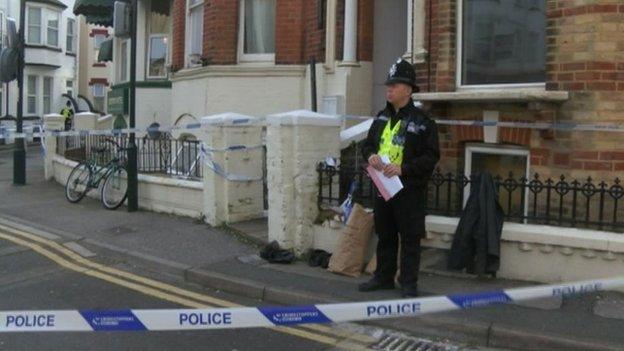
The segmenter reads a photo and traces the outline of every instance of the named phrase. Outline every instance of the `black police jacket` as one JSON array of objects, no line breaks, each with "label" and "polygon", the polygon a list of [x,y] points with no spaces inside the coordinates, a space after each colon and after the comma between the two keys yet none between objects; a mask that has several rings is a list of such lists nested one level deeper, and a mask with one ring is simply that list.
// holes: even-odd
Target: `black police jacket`
[{"label": "black police jacket", "polygon": [[370,156],[378,152],[380,139],[386,124],[393,120],[400,120],[401,126],[399,130],[399,136],[404,142],[403,160],[401,167],[401,180],[406,188],[425,188],[440,157],[437,126],[434,120],[424,111],[414,105],[412,100],[396,113],[392,105],[388,103],[385,109],[379,112],[370,128],[366,139],[360,149],[366,162]]}]

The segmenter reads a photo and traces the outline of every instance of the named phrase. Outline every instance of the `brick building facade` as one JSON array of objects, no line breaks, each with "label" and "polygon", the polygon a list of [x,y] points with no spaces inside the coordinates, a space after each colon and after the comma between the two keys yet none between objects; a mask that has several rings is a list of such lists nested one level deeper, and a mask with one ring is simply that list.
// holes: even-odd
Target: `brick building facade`
[{"label": "brick building facade", "polygon": [[[386,68],[401,55],[415,64],[421,92],[414,97],[423,102],[439,119],[582,123],[619,122],[624,116],[624,38],[621,34],[624,21],[624,3],[619,0],[576,1],[572,0],[491,1],[449,0],[287,0],[173,0],[172,66],[173,72],[173,121],[187,115],[194,118],[234,109],[238,112],[260,115],[292,109],[311,108],[309,58],[316,59],[318,107],[321,112],[345,114],[371,115],[380,107]],[[545,176],[568,175],[613,180],[613,172],[624,170],[624,153],[617,133],[558,131],[469,126],[444,126],[440,128],[443,151],[442,169],[464,172],[473,161],[466,159],[468,145],[526,150],[527,166],[515,161],[479,161],[494,168],[493,172],[510,169],[504,162],[516,162],[512,169],[517,176],[538,173]],[[263,60],[248,60],[241,53],[245,51],[245,19],[252,21],[243,6],[271,2],[275,4],[271,32],[274,48]],[[201,64],[190,64],[188,58],[191,14],[189,4],[201,4],[203,13],[203,32],[201,38]],[[235,107],[239,94],[245,94],[246,107]]]},{"label": "brick building facade", "polygon": [[[624,113],[624,1],[586,1],[564,0],[522,1],[520,6],[530,7],[527,12],[542,13],[544,17],[544,78],[541,84],[526,86],[506,86],[501,84],[470,86],[462,86],[462,76],[457,72],[462,66],[461,50],[469,46],[470,32],[461,32],[461,24],[469,24],[471,20],[461,8],[472,1],[442,0],[432,0],[426,4],[425,37],[428,60],[416,65],[422,93],[414,97],[429,104],[435,115],[445,119],[482,120],[487,113],[502,121],[581,123],[623,122]],[[529,151],[530,159],[529,173],[557,177],[562,173],[580,179],[587,176],[612,181],[624,167],[624,150],[619,141],[620,133],[598,132],[544,131],[514,128],[499,128],[494,145],[516,145]],[[468,126],[446,126],[441,128],[443,153],[442,166],[447,169],[463,168],[472,161],[466,159],[466,144],[484,142],[484,128]],[[481,34],[489,36],[498,48],[505,47],[504,40],[509,40],[498,23],[485,30]],[[491,22],[513,20],[509,15],[499,13]],[[496,52],[492,55],[505,56],[505,52]]]}]

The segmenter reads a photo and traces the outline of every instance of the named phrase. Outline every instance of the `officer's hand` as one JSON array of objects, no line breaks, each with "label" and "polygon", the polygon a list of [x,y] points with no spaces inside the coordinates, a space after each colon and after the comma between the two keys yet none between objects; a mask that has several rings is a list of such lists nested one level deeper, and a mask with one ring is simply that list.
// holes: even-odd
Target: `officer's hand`
[{"label": "officer's hand", "polygon": [[395,176],[400,176],[401,174],[401,166],[399,165],[393,164],[389,164],[384,166],[383,170],[383,174],[387,177],[389,178]]},{"label": "officer's hand", "polygon": [[379,155],[375,154],[374,154],[369,157],[368,162],[372,167],[379,171],[382,171],[384,167],[384,164]]}]

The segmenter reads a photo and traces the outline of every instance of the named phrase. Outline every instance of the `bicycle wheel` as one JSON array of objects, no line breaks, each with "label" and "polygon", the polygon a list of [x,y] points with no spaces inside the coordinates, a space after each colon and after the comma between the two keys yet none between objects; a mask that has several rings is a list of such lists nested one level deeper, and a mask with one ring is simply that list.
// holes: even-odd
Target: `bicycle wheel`
[{"label": "bicycle wheel", "polygon": [[72,203],[76,203],[83,199],[89,189],[88,185],[90,181],[91,175],[91,171],[87,164],[83,162],[74,167],[69,176],[67,180],[65,194],[68,201]]},{"label": "bicycle wheel", "polygon": [[122,167],[117,167],[110,173],[109,173],[105,180],[101,190],[101,198],[103,206],[107,209],[112,210],[116,209],[123,204],[127,196],[127,181],[128,177],[126,169]]}]

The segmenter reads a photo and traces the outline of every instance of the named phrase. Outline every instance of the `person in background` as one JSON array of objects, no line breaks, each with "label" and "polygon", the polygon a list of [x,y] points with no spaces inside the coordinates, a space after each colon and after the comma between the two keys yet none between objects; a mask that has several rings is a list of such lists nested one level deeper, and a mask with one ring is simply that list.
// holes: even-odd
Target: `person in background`
[{"label": "person in background", "polygon": [[[394,289],[394,279],[397,269],[397,259],[400,239],[400,274],[399,281],[404,297],[414,297],[418,295],[417,284],[420,261],[421,238],[425,235],[425,207],[427,183],[440,157],[437,127],[435,121],[426,113],[415,105],[411,97],[413,93],[420,91],[415,81],[416,74],[411,64],[400,58],[390,69],[386,82],[386,107],[378,114],[370,128],[362,147],[362,154],[371,166],[380,171],[387,177],[399,176],[404,188],[387,202],[378,194],[375,199],[374,214],[375,230],[379,239],[376,252],[377,256],[377,267],[371,280],[360,285],[359,290],[365,292],[383,289]],[[387,158],[385,163],[382,157]]]},{"label": "person in background", "polygon": [[71,107],[71,102],[68,100],[66,103],[66,105],[60,112],[64,119],[64,127],[65,131],[71,130],[73,123],[74,110]]}]

